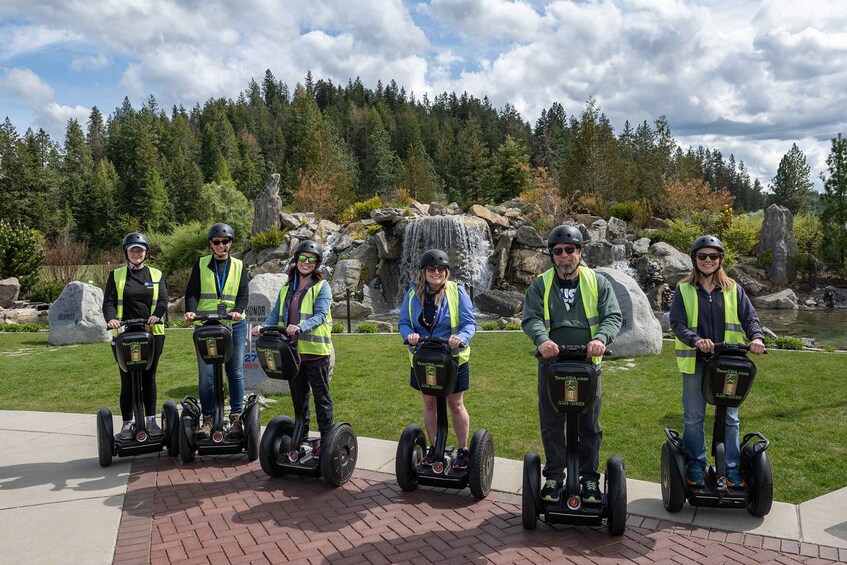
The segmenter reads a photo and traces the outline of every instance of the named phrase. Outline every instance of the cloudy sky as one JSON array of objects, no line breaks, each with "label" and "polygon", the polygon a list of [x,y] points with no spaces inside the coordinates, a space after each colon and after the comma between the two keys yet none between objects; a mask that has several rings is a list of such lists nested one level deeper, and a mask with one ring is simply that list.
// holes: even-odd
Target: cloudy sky
[{"label": "cloudy sky", "polygon": [[579,113],[593,96],[619,132],[625,120],[635,123],[666,115],[677,141],[684,146],[705,145],[736,156],[767,186],[775,174],[779,160],[795,142],[807,156],[817,187],[832,137],[847,130],[847,13],[843,1],[659,0],[576,1],[432,0],[428,2],[389,0],[0,0],[0,119],[8,115],[18,132],[41,127],[61,143],[69,117],[85,122],[93,105],[110,115],[126,95],[137,109],[152,92],[164,109],[178,103],[190,107],[211,97],[236,98],[252,77],[260,81],[267,69],[292,88],[310,69],[315,77],[343,83],[358,76],[369,89],[393,79],[417,96],[453,91],[488,97],[497,108],[511,102],[531,124],[554,102],[561,102],[568,114]]}]

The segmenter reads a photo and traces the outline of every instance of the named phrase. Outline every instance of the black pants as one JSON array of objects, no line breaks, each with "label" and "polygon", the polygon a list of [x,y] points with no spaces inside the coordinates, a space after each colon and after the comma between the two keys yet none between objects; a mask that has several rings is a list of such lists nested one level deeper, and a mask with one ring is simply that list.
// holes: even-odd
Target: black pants
[{"label": "black pants", "polygon": [[311,414],[310,409],[310,391],[314,393],[314,398],[317,421],[322,438],[333,423],[333,404],[329,389],[329,355],[316,359],[302,361],[299,376],[295,381],[301,398],[304,417],[304,427],[303,438],[308,437]]},{"label": "black pants", "polygon": [[[146,416],[155,416],[157,411],[156,406],[157,399],[156,376],[158,362],[162,352],[165,335],[154,335],[154,341],[153,362],[150,369],[143,371],[141,384],[143,405]],[[121,380],[120,407],[123,421],[134,421],[132,395],[133,388],[130,374],[119,369]]]}]

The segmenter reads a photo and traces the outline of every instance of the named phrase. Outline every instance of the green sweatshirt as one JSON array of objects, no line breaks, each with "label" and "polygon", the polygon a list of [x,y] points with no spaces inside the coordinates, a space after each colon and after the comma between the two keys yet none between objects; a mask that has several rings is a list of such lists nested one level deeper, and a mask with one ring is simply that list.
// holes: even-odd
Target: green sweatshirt
[{"label": "green sweatshirt", "polygon": [[[591,339],[589,324],[582,304],[581,289],[577,289],[572,308],[568,312],[561,297],[557,281],[554,281],[550,294],[550,318],[551,328],[549,337],[544,324],[544,283],[542,277],[538,276],[532,282],[526,292],[523,311],[522,328],[537,347],[549,338],[561,345],[586,345]],[[621,329],[622,317],[616,296],[611,285],[605,277],[597,272],[599,328],[594,337],[608,346]],[[579,266],[582,270],[589,267]]]}]

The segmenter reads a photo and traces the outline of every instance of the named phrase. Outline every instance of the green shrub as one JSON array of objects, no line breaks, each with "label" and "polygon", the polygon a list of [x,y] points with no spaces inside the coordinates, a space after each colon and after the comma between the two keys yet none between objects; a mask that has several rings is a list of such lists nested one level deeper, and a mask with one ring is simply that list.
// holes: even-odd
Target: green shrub
[{"label": "green shrub", "polygon": [[787,336],[779,336],[774,340],[774,344],[776,348],[786,350],[802,350],[804,347],[804,342],[800,339],[795,337]]},{"label": "green shrub", "polygon": [[153,233],[149,235],[154,254],[151,261],[156,267],[169,274],[179,269],[190,268],[199,257],[210,253],[207,235],[208,227],[196,221],[178,226],[168,235]]},{"label": "green shrub", "polygon": [[21,324],[15,323],[0,323],[0,332],[38,332],[47,329],[46,327],[36,323],[25,323]]},{"label": "green shrub", "polygon": [[279,247],[285,240],[287,230],[281,230],[275,226],[274,226],[269,229],[258,233],[250,239],[253,251],[257,253],[263,249]]},{"label": "green shrub", "polygon": [[12,222],[0,219],[0,279],[12,277],[16,277],[19,281],[22,293],[26,294],[37,283],[40,269],[44,261],[43,237],[37,230],[27,227],[19,220]]},{"label": "green shrub", "polygon": [[483,331],[495,331],[500,329],[498,323],[493,321],[489,321],[487,322],[482,322],[480,325],[480,329]]},{"label": "green shrub", "polygon": [[652,214],[649,204],[645,201],[625,201],[627,202],[616,203],[611,206],[609,210],[610,216],[623,220],[630,224],[634,229],[642,228],[647,225]]},{"label": "green shrub", "polygon": [[504,325],[503,329],[509,331],[521,330],[522,329],[521,324],[513,322],[509,322]]},{"label": "green shrub", "polygon": [[370,217],[370,213],[374,210],[384,207],[384,204],[382,200],[378,195],[364,201],[354,203],[353,205],[342,212],[339,217],[340,222],[345,224],[354,221]]},{"label": "green shrub", "polygon": [[823,347],[823,351],[828,353],[832,353],[836,351],[837,350],[835,346],[830,345],[826,345],[824,346]]},{"label": "green shrub", "polygon": [[741,255],[756,255],[758,247],[762,222],[762,218],[755,215],[745,215],[735,217],[731,225],[722,235],[722,241],[727,250],[734,252],[736,256]]},{"label": "green shrub", "polygon": [[332,326],[331,331],[333,333],[344,333],[345,329],[343,324],[339,322],[334,322]]},{"label": "green shrub", "polygon": [[190,328],[194,327],[195,323],[186,321],[184,319],[174,318],[169,318],[166,324],[166,327],[171,328]]},{"label": "green shrub", "polygon": [[819,248],[823,234],[822,227],[819,217],[815,214],[811,213],[802,213],[794,217],[793,231],[799,250],[817,257],[819,252]]},{"label": "green shrub", "polygon": [[656,231],[653,235],[651,243],[663,241],[671,245],[682,252],[688,254],[693,243],[696,238],[702,235],[704,230],[698,225],[684,220],[670,220],[668,229]]},{"label": "green shrub", "polygon": [[378,333],[379,329],[377,325],[373,323],[367,322],[359,324],[356,328],[356,333]]},{"label": "green shrub", "polygon": [[370,226],[369,225],[366,231],[368,237],[369,236],[373,235],[376,233],[382,230],[382,226],[379,224],[374,224]]},{"label": "green shrub", "polygon": [[28,294],[29,300],[36,302],[47,302],[52,303],[58,298],[65,286],[59,281],[41,279],[31,289]]},{"label": "green shrub", "polygon": [[185,291],[192,269],[191,267],[184,267],[173,270],[165,277],[168,293],[170,299],[183,295]]}]

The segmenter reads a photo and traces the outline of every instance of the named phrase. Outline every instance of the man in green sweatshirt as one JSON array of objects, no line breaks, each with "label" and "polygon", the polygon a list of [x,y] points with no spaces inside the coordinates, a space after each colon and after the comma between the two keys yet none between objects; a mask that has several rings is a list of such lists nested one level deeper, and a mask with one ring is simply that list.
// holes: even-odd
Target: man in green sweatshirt
[{"label": "man in green sweatshirt", "polygon": [[[601,393],[599,364],[603,354],[621,328],[622,317],[616,295],[607,279],[580,263],[583,238],[578,228],[561,224],[550,232],[547,247],[553,266],[534,280],[526,291],[523,313],[522,328],[537,347],[544,361],[548,362],[558,357],[559,345],[587,345],[587,353],[597,365],[598,382],[594,403],[590,410],[580,415],[579,428],[579,451],[582,498],[586,503],[599,503],[601,499],[598,468],[602,432],[599,425]],[[545,366],[540,359],[538,367],[538,401],[540,424],[546,463],[543,471],[546,481],[540,497],[547,502],[557,502],[561,496],[566,459],[566,451],[564,431],[565,415],[557,412],[547,397]]]}]

